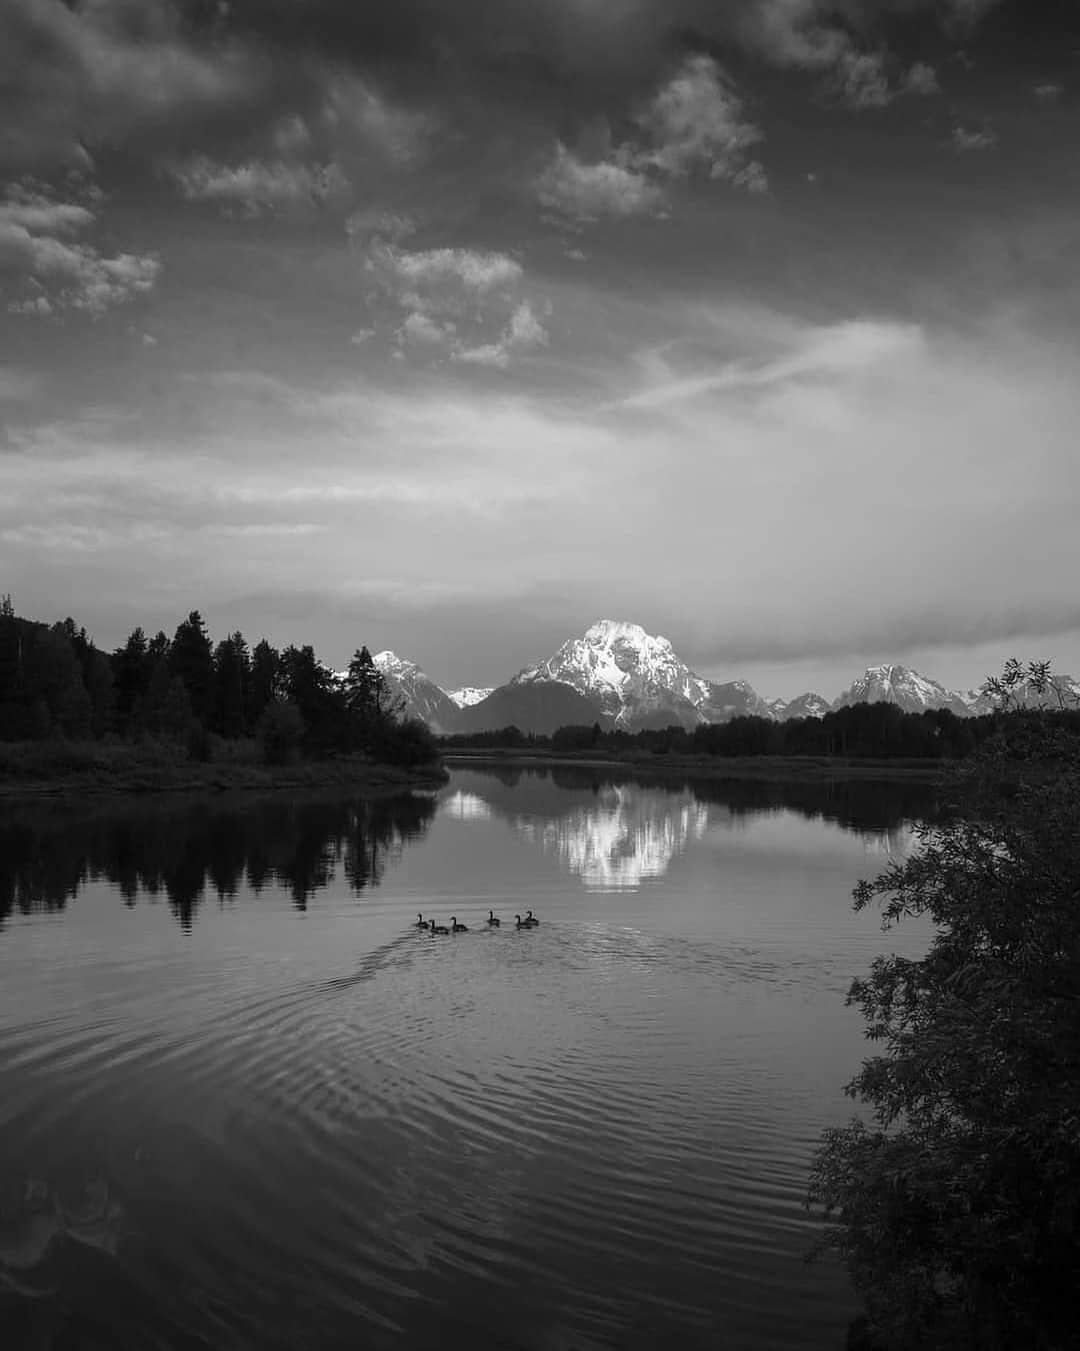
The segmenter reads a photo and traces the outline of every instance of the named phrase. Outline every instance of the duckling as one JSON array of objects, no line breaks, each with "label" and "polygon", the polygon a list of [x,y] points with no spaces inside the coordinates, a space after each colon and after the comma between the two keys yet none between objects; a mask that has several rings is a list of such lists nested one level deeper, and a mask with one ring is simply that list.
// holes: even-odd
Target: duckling
[{"label": "duckling", "polygon": [[427,930],[429,927],[429,923],[423,919],[422,913],[418,912],[418,918],[415,927],[422,930]]},{"label": "duckling", "polygon": [[529,910],[524,921],[524,925],[532,927],[538,926],[539,920],[534,916],[532,911]]},{"label": "duckling", "polygon": [[487,920],[487,924],[492,927],[499,927],[501,922],[499,918],[494,916],[493,911],[489,909],[489,916]]},{"label": "duckling", "polygon": [[466,925],[457,921],[456,917],[451,916],[451,932],[456,933],[463,932],[467,932],[468,930]]},{"label": "duckling", "polygon": [[431,934],[447,935],[451,932],[446,926],[438,925],[433,919],[429,925]]}]

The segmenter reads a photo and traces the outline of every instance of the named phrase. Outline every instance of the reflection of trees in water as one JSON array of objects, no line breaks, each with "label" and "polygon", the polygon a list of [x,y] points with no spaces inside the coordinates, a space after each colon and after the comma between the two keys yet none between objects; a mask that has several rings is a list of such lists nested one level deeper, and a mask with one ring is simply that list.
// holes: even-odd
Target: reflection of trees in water
[{"label": "reflection of trees in water", "polygon": [[[880,837],[883,832],[902,835],[904,825],[912,821],[937,819],[942,813],[941,793],[933,786],[917,780],[825,779],[779,780],[650,773],[642,769],[587,765],[523,766],[470,764],[471,788],[501,814],[511,817],[525,808],[554,818],[565,814],[591,798],[623,785],[649,788],[674,797],[690,794],[700,803],[721,806],[734,818],[787,810],[812,819],[822,819],[864,836]],[[549,792],[551,784],[563,791],[557,798]]]},{"label": "reflection of trees in water", "polygon": [[424,834],[435,812],[434,798],[406,794],[380,798],[291,799],[269,798],[237,803],[112,804],[90,814],[56,806],[0,814],[0,924],[9,913],[60,910],[87,881],[106,880],[119,890],[128,905],[134,905],[138,894],[165,895],[180,924],[188,929],[208,888],[222,900],[236,896],[242,884],[258,892],[271,883],[287,887],[297,908],[304,909],[312,895],[332,882],[340,864],[350,888],[357,894],[380,883],[388,862],[398,859],[405,843]]}]

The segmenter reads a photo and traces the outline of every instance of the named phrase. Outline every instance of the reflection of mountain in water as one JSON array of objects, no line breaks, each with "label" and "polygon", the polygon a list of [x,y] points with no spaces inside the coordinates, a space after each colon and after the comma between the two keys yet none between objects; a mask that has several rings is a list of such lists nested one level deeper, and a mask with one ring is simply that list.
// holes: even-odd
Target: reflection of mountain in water
[{"label": "reflection of mountain in water", "polygon": [[297,907],[304,910],[310,897],[333,881],[339,865],[350,888],[357,894],[380,883],[388,861],[394,861],[407,841],[424,834],[436,810],[434,798],[406,795],[385,798],[309,799],[267,798],[237,802],[110,804],[91,814],[55,806],[0,813],[0,924],[11,911],[61,910],[87,881],[108,880],[133,906],[140,890],[151,895],[165,894],[179,922],[188,929],[208,887],[222,899],[236,895],[242,882],[257,892],[270,883],[288,888]]},{"label": "reflection of mountain in water", "polygon": [[587,887],[601,889],[636,888],[646,879],[663,877],[675,855],[684,849],[689,839],[701,839],[708,825],[709,808],[687,792],[673,794],[634,785],[609,783],[596,794],[593,803],[547,821],[519,817],[514,824],[524,837],[557,854],[569,870],[581,876]]},{"label": "reflection of mountain in water", "polygon": [[616,767],[514,765],[506,762],[478,765],[458,772],[456,789],[443,800],[443,811],[459,820],[479,820],[494,815],[510,822],[518,833],[559,858],[591,888],[631,888],[664,875],[674,857],[711,827],[734,828],[761,816],[791,811],[810,820],[823,820],[860,836],[869,854],[900,858],[910,850],[913,821],[939,815],[935,789],[913,781],[783,781],[649,776]]}]

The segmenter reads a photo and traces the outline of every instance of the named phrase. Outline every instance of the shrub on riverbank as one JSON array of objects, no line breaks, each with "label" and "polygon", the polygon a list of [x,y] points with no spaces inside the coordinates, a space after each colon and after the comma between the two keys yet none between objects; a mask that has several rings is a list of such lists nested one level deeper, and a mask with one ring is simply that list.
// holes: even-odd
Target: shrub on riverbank
[{"label": "shrub on riverbank", "polygon": [[928,915],[937,933],[925,958],[879,957],[867,979],[854,982],[847,1001],[863,1011],[867,1036],[882,1046],[849,1085],[848,1093],[872,1109],[873,1119],[828,1132],[816,1157],[810,1195],[828,1218],[825,1242],[841,1254],[867,1307],[869,1343],[883,1351],[1007,1351],[1015,1347],[1061,1351],[1076,1344],[1071,1294],[1080,1278],[1080,744],[1050,718],[1019,712],[956,776],[965,811],[922,834],[918,852],[855,890],[857,910],[883,898],[885,928],[909,916]]}]

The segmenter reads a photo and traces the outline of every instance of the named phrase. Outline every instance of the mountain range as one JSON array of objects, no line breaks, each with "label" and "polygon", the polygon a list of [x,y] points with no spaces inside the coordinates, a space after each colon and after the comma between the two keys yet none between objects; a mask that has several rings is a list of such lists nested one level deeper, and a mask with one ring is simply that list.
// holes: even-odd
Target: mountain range
[{"label": "mountain range", "polygon": [[[437,734],[491,730],[514,725],[527,732],[549,734],[561,725],[598,723],[603,727],[634,731],[678,723],[687,728],[752,715],[778,720],[821,716],[830,711],[862,702],[890,702],[909,712],[946,708],[962,718],[992,711],[993,702],[979,690],[955,691],[900,664],[870,667],[833,701],[809,690],[789,701],[765,699],[746,681],[714,682],[697,674],[677,655],[667,638],[649,634],[638,624],[606,619],[595,622],[579,637],[569,639],[547,659],[525,668],[500,687],[467,687],[447,692],[414,663],[386,650],[373,659],[407,713],[425,720]],[[1061,675],[1054,682],[1067,695],[1080,699],[1080,682]],[[1025,701],[1034,702],[1033,692],[1024,691]]]}]

